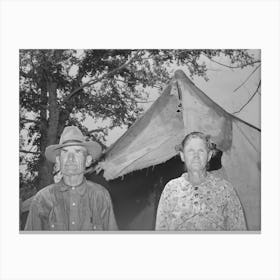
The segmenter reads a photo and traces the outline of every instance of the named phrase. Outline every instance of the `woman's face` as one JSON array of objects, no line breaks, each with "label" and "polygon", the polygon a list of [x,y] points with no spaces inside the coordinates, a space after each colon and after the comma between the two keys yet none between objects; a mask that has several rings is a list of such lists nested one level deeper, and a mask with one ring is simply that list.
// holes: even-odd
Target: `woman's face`
[{"label": "woman's face", "polygon": [[206,144],[202,139],[198,138],[191,138],[185,145],[183,149],[183,152],[180,152],[181,158],[184,161],[188,171],[194,172],[197,171],[205,171],[207,163],[210,159],[211,155],[208,151]]}]

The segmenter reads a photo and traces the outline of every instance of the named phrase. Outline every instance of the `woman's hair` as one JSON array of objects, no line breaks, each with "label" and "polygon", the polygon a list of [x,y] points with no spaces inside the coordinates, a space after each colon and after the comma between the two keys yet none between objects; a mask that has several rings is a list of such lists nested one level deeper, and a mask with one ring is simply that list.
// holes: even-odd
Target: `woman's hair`
[{"label": "woman's hair", "polygon": [[204,142],[206,146],[208,151],[212,150],[214,148],[215,144],[212,144],[210,141],[210,135],[205,135],[204,133],[200,132],[194,132],[187,134],[183,140],[180,146],[179,147],[179,151],[183,151],[183,150],[185,146],[191,139],[198,138],[204,141]]}]

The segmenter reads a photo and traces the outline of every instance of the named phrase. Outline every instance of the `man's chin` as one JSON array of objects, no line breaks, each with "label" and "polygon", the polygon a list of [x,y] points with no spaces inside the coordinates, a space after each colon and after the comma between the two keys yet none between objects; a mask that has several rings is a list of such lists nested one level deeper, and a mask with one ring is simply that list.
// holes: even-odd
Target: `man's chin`
[{"label": "man's chin", "polygon": [[70,170],[68,170],[61,173],[63,174],[61,175],[66,176],[77,176],[85,173],[83,172],[85,171]]}]

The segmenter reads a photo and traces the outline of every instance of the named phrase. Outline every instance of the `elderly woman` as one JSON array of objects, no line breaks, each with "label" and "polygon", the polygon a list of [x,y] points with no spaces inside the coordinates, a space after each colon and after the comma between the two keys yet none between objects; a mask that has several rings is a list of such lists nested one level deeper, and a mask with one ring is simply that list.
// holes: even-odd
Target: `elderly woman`
[{"label": "elderly woman", "polygon": [[187,135],[183,141],[180,150],[180,156],[186,167],[188,173],[183,173],[181,177],[172,180],[168,182],[164,189],[159,202],[156,221],[156,230],[178,230],[193,231],[197,230],[218,231],[225,231],[246,230],[246,224],[242,207],[238,197],[232,185],[226,180],[216,177],[212,174],[207,172],[207,165],[212,155],[211,145],[209,141],[209,137],[200,132],[194,132]]}]

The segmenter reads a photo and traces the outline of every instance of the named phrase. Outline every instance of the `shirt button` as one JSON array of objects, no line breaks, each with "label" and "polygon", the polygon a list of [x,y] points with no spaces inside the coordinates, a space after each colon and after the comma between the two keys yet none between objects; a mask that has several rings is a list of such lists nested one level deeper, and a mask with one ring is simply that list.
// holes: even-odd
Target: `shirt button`
[{"label": "shirt button", "polygon": [[51,228],[54,228],[54,224],[51,224]]},{"label": "shirt button", "polygon": [[71,204],[74,206],[77,204],[74,202]]},{"label": "shirt button", "polygon": [[75,190],[75,187],[72,187],[72,190]]},{"label": "shirt button", "polygon": [[75,223],[75,221],[72,221],[72,225],[76,224]]},{"label": "shirt button", "polygon": [[96,229],[96,226],[94,224],[93,229]]}]

